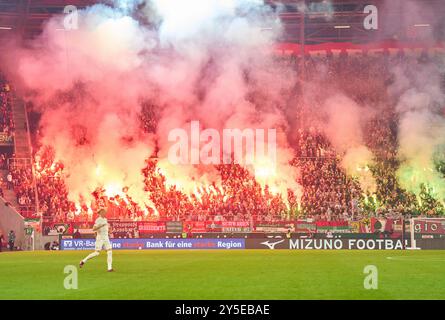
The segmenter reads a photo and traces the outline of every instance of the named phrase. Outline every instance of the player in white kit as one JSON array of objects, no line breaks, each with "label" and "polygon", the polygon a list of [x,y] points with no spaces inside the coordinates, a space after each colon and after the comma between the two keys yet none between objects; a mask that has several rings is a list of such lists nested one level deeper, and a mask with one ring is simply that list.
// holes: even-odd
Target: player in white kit
[{"label": "player in white kit", "polygon": [[101,208],[98,212],[99,216],[96,220],[92,230],[96,232],[96,236],[95,251],[90,254],[79,263],[79,267],[82,268],[85,263],[90,259],[95,257],[99,255],[103,247],[107,252],[107,256],[108,272],[113,272],[112,263],[112,246],[108,234],[109,226],[108,222],[106,218],[106,210]]}]

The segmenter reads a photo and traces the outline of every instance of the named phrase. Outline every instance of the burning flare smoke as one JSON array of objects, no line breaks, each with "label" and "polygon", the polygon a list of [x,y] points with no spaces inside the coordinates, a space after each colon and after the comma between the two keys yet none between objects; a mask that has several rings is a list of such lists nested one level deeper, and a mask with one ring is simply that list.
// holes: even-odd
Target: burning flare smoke
[{"label": "burning flare smoke", "polygon": [[[26,88],[33,91],[33,100],[42,113],[40,143],[54,147],[56,161],[63,163],[70,200],[90,204],[93,200],[92,192],[102,186],[107,196],[122,195],[122,187],[128,187],[128,195],[142,206],[150,205],[145,191],[141,171],[146,161],[158,147],[159,167],[167,179],[167,184],[174,185],[189,193],[220,179],[216,170],[212,166],[171,165],[167,158],[169,148],[168,133],[175,128],[187,128],[191,121],[197,120],[205,127],[221,131],[225,128],[250,128],[277,129],[277,159],[276,170],[270,172],[261,168],[270,164],[261,158],[250,172],[258,175],[259,182],[285,194],[288,187],[298,192],[295,168],[288,165],[293,155],[286,138],[287,122],[281,109],[294,81],[292,73],[284,71],[273,59],[272,45],[281,31],[277,15],[265,8],[259,1],[215,0],[197,0],[185,2],[180,0],[160,0],[149,2],[121,0],[115,2],[113,7],[98,4],[79,12],[79,29],[69,31],[59,31],[65,17],[59,16],[48,21],[42,35],[33,41],[32,48],[15,50],[19,73]],[[157,127],[150,133],[144,133],[141,129],[140,113],[143,102],[151,104],[158,119]],[[262,26],[273,27],[266,31]]]}]

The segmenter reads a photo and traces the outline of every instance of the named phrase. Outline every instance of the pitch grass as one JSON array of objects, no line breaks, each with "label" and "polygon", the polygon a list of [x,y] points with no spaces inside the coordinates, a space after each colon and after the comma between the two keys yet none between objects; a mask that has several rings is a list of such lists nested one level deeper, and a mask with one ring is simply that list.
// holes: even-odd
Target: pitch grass
[{"label": "pitch grass", "polygon": [[[63,268],[67,265],[76,265],[88,252],[0,252],[0,299],[223,299],[445,299],[445,251],[297,251],[285,250],[181,251],[118,251],[114,252],[114,273],[106,273],[106,255],[103,251],[100,256],[88,262],[83,269],[78,270],[78,290],[66,290],[63,285],[65,276]],[[362,271],[366,265],[375,265],[378,269],[378,290],[365,290],[363,284],[365,276]]]}]

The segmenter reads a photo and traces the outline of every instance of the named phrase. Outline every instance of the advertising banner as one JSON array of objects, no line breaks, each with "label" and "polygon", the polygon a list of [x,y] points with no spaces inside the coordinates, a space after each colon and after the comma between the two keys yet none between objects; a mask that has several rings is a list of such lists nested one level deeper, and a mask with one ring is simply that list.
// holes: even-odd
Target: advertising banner
[{"label": "advertising banner", "polygon": [[[289,242],[289,249],[312,250],[381,250],[402,250],[404,245],[402,240],[398,239],[291,239]],[[405,244],[408,245],[408,241],[406,239]]]},{"label": "advertising banner", "polygon": [[132,221],[110,221],[109,219],[109,227],[110,225],[109,232],[115,237],[135,237],[138,226],[136,222]]},{"label": "advertising banner", "polygon": [[402,219],[382,218],[371,218],[371,231],[372,233],[381,234],[394,238],[398,238],[402,235],[403,229],[403,224],[402,226],[403,221]]},{"label": "advertising banner", "polygon": [[170,221],[166,222],[166,232],[169,233],[182,233],[183,229],[183,225],[182,221]]},{"label": "advertising banner", "polygon": [[414,220],[414,231],[415,233],[424,234],[445,234],[445,220]]},{"label": "advertising banner", "polygon": [[41,232],[40,224],[40,220],[38,219],[25,219],[24,223],[26,232],[31,232],[28,230],[32,230],[37,232]]},{"label": "advertising banner", "polygon": [[165,222],[137,222],[137,226],[138,228],[139,234],[150,233],[164,233],[167,231],[166,224]]},{"label": "advertising banner", "polygon": [[206,228],[207,222],[205,221],[186,221],[184,224],[184,229],[186,232],[199,233],[204,233],[208,230]]},{"label": "advertising banner", "polygon": [[72,234],[76,232],[77,231],[81,234],[94,234],[93,227],[94,223],[92,222],[73,222],[75,223],[70,223],[70,226],[67,233],[70,234]]},{"label": "advertising banner", "polygon": [[223,222],[219,221],[213,221],[206,224],[206,231],[209,232],[213,232],[217,233],[219,232],[223,232]]},{"label": "advertising banner", "polygon": [[388,232],[388,233],[392,231],[392,221],[391,219],[381,218],[373,218],[375,217],[371,218],[371,231],[372,233],[383,232]]},{"label": "advertising banner", "polygon": [[312,233],[316,231],[316,223],[312,220],[306,219],[308,220],[298,220],[296,224],[296,227],[295,232],[300,233]]},{"label": "advertising banner", "polygon": [[47,222],[42,224],[43,230],[43,235],[48,235],[52,236],[53,235],[66,234],[71,232],[71,225],[68,223],[49,223]]},{"label": "advertising banner", "polygon": [[225,232],[249,232],[251,231],[250,224],[248,221],[223,221],[222,223],[221,221],[222,230],[220,231]]},{"label": "advertising banner", "polygon": [[427,250],[444,250],[445,248],[445,239],[420,239],[416,240],[416,246],[422,249]]},{"label": "advertising banner", "polygon": [[369,218],[365,218],[358,221],[353,221],[349,222],[350,228],[352,233],[371,233],[371,222]]},{"label": "advertising banner", "polygon": [[251,239],[246,239],[246,249],[272,249],[270,250],[279,249],[289,249],[289,240],[287,239],[281,239],[277,238],[273,239],[257,239],[249,238]]},{"label": "advertising banner", "polygon": [[286,233],[290,229],[293,233],[295,230],[295,224],[293,223],[272,223],[268,224],[264,223],[260,223],[255,226],[255,231],[259,232],[282,233]]},{"label": "advertising banner", "polygon": [[[142,250],[157,249],[162,249],[166,250],[173,249],[225,249],[229,250],[238,249],[295,250],[402,250],[404,246],[402,239],[340,239],[336,238],[328,239],[310,239],[306,238],[294,239],[275,238],[263,239],[256,239],[252,238],[244,239],[204,239],[111,239],[113,249],[121,250],[126,249]],[[95,243],[95,239],[70,239],[65,237],[61,241],[60,246],[61,250],[94,250]],[[424,249],[445,249],[445,239],[430,239],[426,240],[417,240],[417,247]],[[410,247],[410,240],[405,240],[406,247]]]},{"label": "advertising banner", "polygon": [[[335,238],[327,239],[316,239],[301,238],[297,239],[246,239],[246,249],[280,249],[303,250],[403,250],[403,242],[399,239],[333,239]],[[404,242],[408,247],[408,239]]]},{"label": "advertising banner", "polygon": [[329,231],[336,233],[347,233],[351,232],[351,230],[348,222],[346,221],[317,221],[316,224],[317,228],[317,232],[322,233],[326,233]]},{"label": "advertising banner", "polygon": [[[225,249],[245,249],[245,239],[111,239],[113,249],[134,249],[138,250],[159,249]],[[94,250],[95,243],[95,239],[62,239],[60,245],[61,250]]]}]

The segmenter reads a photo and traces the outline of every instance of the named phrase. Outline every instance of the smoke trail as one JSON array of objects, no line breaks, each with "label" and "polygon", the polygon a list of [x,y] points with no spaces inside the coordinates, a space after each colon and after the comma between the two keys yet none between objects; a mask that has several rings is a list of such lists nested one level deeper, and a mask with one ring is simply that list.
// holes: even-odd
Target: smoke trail
[{"label": "smoke trail", "polygon": [[18,70],[26,86],[39,94],[34,100],[43,113],[41,123],[42,143],[55,147],[56,159],[64,164],[70,200],[78,201],[80,195],[89,203],[92,198],[91,193],[98,187],[113,188],[119,193],[125,185],[129,187],[129,195],[139,200],[143,199],[140,169],[144,166],[144,161],[154,151],[153,137],[142,134],[137,121],[140,99],[143,60],[139,53],[152,48],[151,36],[144,32],[136,21],[121,12],[102,5],[98,5],[81,12],[81,26],[79,30],[66,33],[57,30],[61,17],[49,21],[42,35],[35,41],[33,50],[23,50],[19,52]]},{"label": "smoke trail", "polygon": [[[171,144],[168,140],[168,133],[175,128],[187,128],[191,120],[199,120],[205,128],[213,128],[220,131],[226,128],[279,128],[284,133],[287,129],[287,121],[280,106],[284,105],[294,82],[293,76],[283,71],[274,60],[271,48],[281,30],[277,16],[259,1],[213,0],[197,0],[185,2],[180,0],[158,0],[144,3],[140,1],[116,0],[113,6],[95,5],[79,12],[79,30],[67,32],[59,30],[63,17],[52,18],[46,25],[43,34],[34,41],[31,49],[13,49],[17,57],[18,71],[26,88],[36,93],[32,98],[43,115],[41,123],[42,144],[54,146],[57,161],[64,162],[70,199],[76,202],[81,195],[87,202],[91,200],[91,193],[99,186],[114,190],[129,186],[128,194],[142,204],[145,198],[140,170],[144,167],[144,160],[154,153],[155,142],[159,149],[158,157],[165,160]],[[277,172],[266,178],[268,183],[279,184],[281,188],[298,188],[295,182],[296,169],[288,165],[293,154],[284,135],[279,135]],[[209,180],[218,180],[213,168],[203,172],[200,168],[171,166],[161,160],[160,165],[170,182],[184,182],[184,188],[192,190],[185,182],[205,183]],[[139,117],[142,101],[154,102],[159,121],[154,134],[141,133]]]},{"label": "smoke trail", "polygon": [[433,195],[444,202],[445,197],[445,180],[442,173],[437,171],[436,162],[443,161],[444,157],[442,150],[445,145],[445,119],[441,111],[445,101],[445,96],[441,90],[440,83],[440,73],[434,63],[417,63],[413,61],[407,65],[394,68],[395,82],[392,87],[392,94],[398,98],[396,108],[400,118],[399,123],[399,147],[398,154],[402,163],[397,173],[399,181],[404,188],[419,196],[422,184],[433,188]]},{"label": "smoke trail", "polygon": [[361,187],[364,191],[375,192],[376,188],[376,182],[369,169],[374,163],[373,154],[364,144],[363,140],[362,125],[372,113],[366,106],[360,106],[344,95],[338,94],[327,99],[324,105],[324,109],[328,117],[327,122],[322,124],[327,136],[337,152],[343,156],[341,163],[347,174],[358,179]]}]

